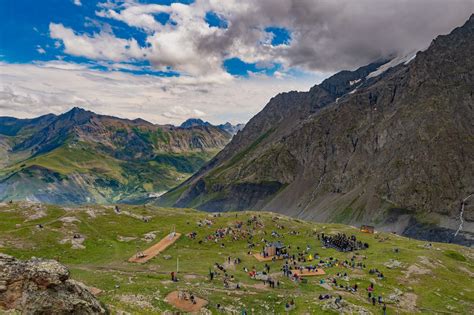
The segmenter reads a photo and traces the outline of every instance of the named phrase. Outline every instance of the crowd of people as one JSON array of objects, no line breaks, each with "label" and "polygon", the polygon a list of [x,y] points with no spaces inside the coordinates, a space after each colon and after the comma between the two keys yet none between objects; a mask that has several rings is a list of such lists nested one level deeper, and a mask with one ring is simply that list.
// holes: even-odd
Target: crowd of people
[{"label": "crowd of people", "polygon": [[[276,218],[272,219],[276,228],[267,234],[264,229],[264,223],[258,215],[253,215],[247,219],[237,220],[231,225],[217,228],[211,233],[207,232],[200,242],[215,242],[224,244],[224,240],[229,241],[246,240],[249,255],[253,253],[254,248],[259,247],[263,248],[261,253],[264,257],[269,253],[265,250],[268,245],[276,248],[271,255],[284,260],[281,266],[281,271],[284,277],[297,282],[304,282],[300,274],[316,272],[320,269],[326,270],[335,267],[362,270],[366,268],[365,257],[356,252],[369,248],[369,244],[357,239],[355,235],[350,236],[343,233],[328,235],[321,233],[308,234],[319,240],[324,248],[331,248],[341,252],[355,252],[345,260],[332,257],[323,258],[318,250],[312,250],[310,243],[303,247],[287,245],[280,248],[277,244],[282,244],[279,240],[284,240],[286,235],[292,236],[300,235],[300,231],[287,228]],[[215,263],[209,271],[209,281],[221,280],[225,289],[240,289],[241,285],[232,273],[233,267],[228,270],[228,266],[234,266],[243,263],[241,258],[228,256],[223,263]],[[360,289],[357,283],[351,283],[348,272],[341,272],[319,279],[320,286],[330,285],[334,290],[355,294],[359,294]],[[260,270],[255,266],[248,268],[244,266],[241,267],[253,280],[261,281],[267,288],[278,289],[281,285],[278,273],[271,274],[271,263],[265,263]],[[368,302],[374,305],[380,304],[386,310],[385,304],[382,296],[374,294],[374,287],[373,282],[367,289]],[[337,305],[344,305],[341,295],[319,294],[319,300],[331,300]],[[206,228],[216,225],[214,221],[208,220],[200,220],[197,225],[202,228]],[[380,279],[384,279],[384,274],[377,269],[370,269],[368,274],[374,274]],[[284,304],[287,311],[294,309],[296,305],[294,300],[290,300]],[[193,240],[198,237],[198,233],[192,232],[187,236]]]},{"label": "crowd of people", "polygon": [[320,238],[318,234],[318,238],[322,241],[323,246],[327,248],[333,248],[339,251],[344,252],[349,252],[359,250],[367,249],[369,247],[369,243],[358,241],[355,235],[348,236],[344,233],[339,233],[336,235],[331,236],[329,235],[325,235],[323,232]]}]

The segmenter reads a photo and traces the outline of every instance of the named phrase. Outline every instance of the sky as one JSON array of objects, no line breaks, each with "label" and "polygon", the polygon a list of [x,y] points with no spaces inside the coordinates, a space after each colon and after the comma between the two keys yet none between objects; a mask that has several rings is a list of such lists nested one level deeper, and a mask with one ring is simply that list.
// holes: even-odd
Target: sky
[{"label": "sky", "polygon": [[449,33],[452,29],[463,24],[474,11],[474,0],[181,0],[0,0],[0,115],[27,118],[49,113],[59,114],[77,106],[99,113],[132,119],[141,118],[160,124],[178,124],[191,116],[215,123],[245,122],[261,110],[274,94],[292,90],[305,91],[337,71],[356,68],[380,59],[400,57],[426,48],[437,35]]}]

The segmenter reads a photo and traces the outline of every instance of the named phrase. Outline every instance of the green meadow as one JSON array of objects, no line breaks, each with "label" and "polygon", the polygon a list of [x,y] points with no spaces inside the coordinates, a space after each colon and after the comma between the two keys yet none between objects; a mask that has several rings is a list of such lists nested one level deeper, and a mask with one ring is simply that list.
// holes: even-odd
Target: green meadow
[{"label": "green meadow", "polygon": [[[387,306],[387,314],[437,313],[442,314],[470,314],[474,308],[474,250],[458,245],[422,242],[387,233],[366,234],[351,226],[306,222],[267,212],[230,212],[217,215],[188,209],[160,208],[146,205],[138,206],[120,206],[120,213],[116,213],[113,206],[88,206],[69,208],[20,202],[0,205],[0,252],[24,259],[39,257],[56,259],[70,268],[72,278],[103,291],[97,296],[113,314],[124,312],[135,314],[159,314],[178,310],[164,300],[167,294],[176,290],[186,290],[210,302],[201,313],[219,313],[240,314],[244,308],[250,314],[285,314],[285,304],[293,298],[296,306],[290,314],[326,314],[349,313],[382,314],[382,305],[368,303],[366,288],[373,282],[376,296],[381,295]],[[204,239],[220,228],[233,227],[239,221],[245,222],[255,215],[264,226],[252,229],[252,241],[255,245],[254,253],[263,246],[263,239],[282,242],[295,254],[309,248],[312,255],[317,253],[321,259],[350,260],[352,256],[367,267],[361,269],[338,266],[325,268],[326,276],[308,277],[306,282],[296,282],[282,275],[281,268],[284,261],[269,262],[270,273],[281,285],[273,289],[249,277],[243,267],[263,271],[265,263],[259,262],[250,254],[247,239],[234,240],[228,236],[217,242]],[[344,253],[322,247],[316,237],[317,233],[354,235],[359,239],[369,244],[369,248],[352,253]],[[144,264],[134,264],[127,261],[130,257],[159,241],[175,229],[184,235],[163,253]],[[224,287],[221,274],[210,282],[209,270],[215,270],[214,263],[224,264],[228,257],[242,259],[240,264],[226,266],[228,274],[234,276],[234,282],[240,284],[240,289]],[[347,278],[338,278],[338,283],[359,287],[357,293],[320,283],[320,279],[335,277],[338,273],[347,273]],[[321,301],[317,298],[321,293],[343,298],[341,309],[335,308],[333,299]],[[78,246],[73,246],[74,233],[86,239]],[[178,269],[178,282],[170,282],[170,273]],[[375,268],[384,273],[384,280],[368,271]],[[200,220],[211,220],[213,225],[197,226]],[[144,236],[150,232],[157,238],[147,242]],[[196,231],[197,237],[192,239],[186,235]],[[274,230],[281,236],[271,236]]]}]

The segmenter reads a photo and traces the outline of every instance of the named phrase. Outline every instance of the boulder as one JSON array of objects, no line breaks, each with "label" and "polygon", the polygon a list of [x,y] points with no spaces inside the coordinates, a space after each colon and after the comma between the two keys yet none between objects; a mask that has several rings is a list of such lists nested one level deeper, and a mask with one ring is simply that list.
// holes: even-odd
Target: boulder
[{"label": "boulder", "polygon": [[94,296],[85,285],[70,278],[69,270],[65,266],[54,260],[34,258],[27,261],[21,261],[11,256],[0,253],[0,310],[14,310],[19,311],[24,314],[108,314],[107,310]]}]

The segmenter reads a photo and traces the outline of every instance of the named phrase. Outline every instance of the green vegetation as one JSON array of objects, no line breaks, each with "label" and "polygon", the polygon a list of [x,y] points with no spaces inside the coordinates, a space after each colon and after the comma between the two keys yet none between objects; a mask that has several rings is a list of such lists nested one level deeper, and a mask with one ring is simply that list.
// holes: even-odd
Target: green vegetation
[{"label": "green vegetation", "polygon": [[[73,278],[104,291],[99,297],[115,313],[122,311],[138,314],[160,314],[166,310],[177,311],[163,299],[170,291],[188,290],[210,302],[208,309],[213,313],[218,313],[217,304],[238,313],[244,308],[252,314],[283,314],[285,302],[292,298],[296,301],[296,309],[290,314],[335,314],[334,310],[325,309],[326,302],[318,300],[319,294],[341,295],[350,308],[360,307],[373,314],[382,314],[380,305],[373,306],[367,302],[367,288],[371,281],[375,282],[375,293],[382,295],[387,304],[388,314],[439,313],[469,314],[474,307],[472,275],[474,271],[474,250],[456,245],[435,243],[430,247],[425,242],[413,240],[387,233],[365,234],[350,226],[312,223],[264,212],[223,213],[218,217],[188,209],[159,208],[151,206],[120,206],[120,214],[115,213],[112,206],[92,206],[64,209],[60,207],[23,203],[0,204],[0,251],[24,259],[34,256],[58,259],[70,268]],[[237,221],[247,222],[252,215],[258,215],[264,227],[253,229],[257,252],[261,247],[263,238],[272,241],[280,240],[295,253],[309,245],[311,254],[317,252],[322,259],[350,260],[353,254],[322,248],[314,233],[334,234],[341,232],[352,235],[369,244],[369,248],[358,252],[357,260],[367,265],[363,270],[336,266],[325,269],[327,278],[347,271],[348,281],[338,279],[339,283],[359,286],[358,292],[352,293],[337,288],[319,284],[320,277],[310,277],[306,283],[296,283],[281,275],[282,261],[269,262],[271,272],[280,282],[280,288],[271,289],[252,279],[243,271],[244,267],[263,270],[264,265],[248,254],[247,239],[234,239],[226,237],[218,242],[210,241],[199,242],[219,228],[234,226]],[[129,263],[127,259],[170,233],[174,225],[184,235],[161,255],[142,265]],[[228,267],[228,271],[241,285],[241,289],[225,289],[220,275],[212,283],[208,278],[209,269],[216,263],[224,264],[228,256],[241,258],[242,264]],[[85,237],[82,249],[73,249],[70,242],[75,232]],[[169,281],[171,271],[175,271],[178,257],[179,263],[178,283]],[[381,280],[368,271],[373,268],[382,271],[386,278]],[[207,219],[213,221],[213,226],[199,227],[196,222]],[[143,239],[145,234],[153,231],[157,238],[149,243]],[[396,300],[388,298],[398,290],[402,292]],[[196,240],[186,237],[189,232],[197,232]],[[149,223],[142,221],[141,216],[151,217]],[[278,232],[282,238],[271,236],[272,231]],[[395,260],[399,266],[387,268]],[[43,224],[42,230],[36,224]]]},{"label": "green vegetation", "polygon": [[[246,148],[233,157],[226,163],[216,168],[206,175],[204,179],[206,183],[206,187],[211,187],[216,184],[225,183],[229,178],[229,177],[226,171],[231,170],[233,166],[239,163],[243,158],[254,150],[265,139],[275,130],[272,128],[260,136]],[[225,195],[227,191],[222,190],[217,192],[213,191],[206,195],[200,195],[191,201],[188,206],[196,208],[201,205],[212,200],[218,200]],[[167,193],[159,202],[161,206],[172,206],[177,200],[190,186],[182,186],[177,189],[175,189]],[[180,163],[180,157],[175,157],[168,155],[164,158],[160,158],[161,161],[166,161],[174,165],[178,168],[183,170],[183,171],[188,169],[186,164]],[[187,159],[186,163],[192,162],[192,159]],[[194,173],[199,169],[197,168],[191,173]]]},{"label": "green vegetation", "polygon": [[273,132],[275,128],[273,128],[261,135],[251,144],[244,150],[240,152],[234,156],[232,158],[226,166],[231,167],[237,163],[241,160],[249,153],[253,151],[259,144]]},{"label": "green vegetation", "polygon": [[165,144],[169,144],[170,138],[169,134],[165,132],[161,129],[152,130],[144,128],[137,127],[133,127],[132,129],[135,134],[141,138],[144,142],[154,144],[152,145],[156,146],[161,142]]},{"label": "green vegetation", "polygon": [[92,169],[96,172],[102,173],[121,180],[121,175],[119,161],[118,161],[93,150],[86,145],[80,143],[73,145],[66,145],[58,148],[43,155],[36,156],[16,164],[3,170],[3,173],[10,173],[33,166],[39,166],[64,175],[68,175],[75,172],[80,173],[87,173]]},{"label": "green vegetation", "polygon": [[216,151],[211,151],[209,152],[198,152],[174,154],[170,153],[160,153],[155,156],[153,160],[154,161],[160,164],[164,164],[169,165],[176,169],[176,171],[183,173],[194,173],[217,153]]},{"label": "green vegetation", "polygon": [[188,187],[184,185],[175,188],[166,193],[160,200],[160,205],[165,207],[169,207],[173,206],[180,196],[185,192]]},{"label": "green vegetation", "polygon": [[223,165],[216,168],[211,172],[209,173],[207,177],[215,177],[222,173],[224,171],[228,169],[229,169],[240,161],[248,154],[258,147],[258,145],[274,131],[274,127],[260,136],[252,143],[246,148],[235,155],[227,162]]},{"label": "green vegetation", "polygon": [[1,118],[3,126],[0,130],[0,200],[37,200],[48,203],[60,204],[109,203],[121,202],[132,203],[142,203],[180,184],[212,158],[232,137],[215,126],[193,129],[175,128],[169,125],[156,125],[140,120],[129,121],[109,116],[102,116],[76,108],[60,116],[51,115],[29,120],[21,120],[10,118]]},{"label": "green vegetation", "polygon": [[450,250],[448,251],[446,251],[445,254],[446,256],[458,261],[463,262],[467,261],[467,260],[463,255],[458,252],[457,252]]},{"label": "green vegetation", "polygon": [[165,191],[177,185],[195,172],[219,151],[215,150],[177,153],[157,153],[153,159],[143,159],[124,160],[115,158],[99,148],[93,147],[89,143],[77,142],[75,143],[67,143],[47,153],[21,161],[0,170],[0,180],[13,176],[21,177],[30,179],[30,184],[19,187],[12,186],[2,194],[0,192],[0,200],[19,199],[23,199],[27,196],[32,194],[32,189],[41,189],[41,183],[52,185],[62,185],[60,190],[66,193],[68,184],[80,177],[82,188],[90,192],[88,197],[95,196],[93,201],[98,203],[111,202],[117,202],[121,200],[135,200],[139,202],[147,198],[148,193]]}]

